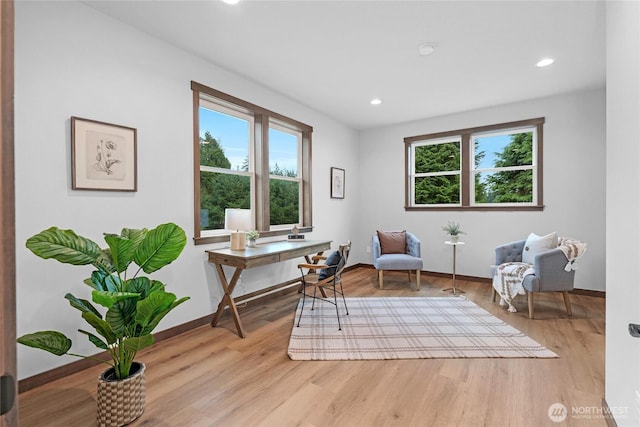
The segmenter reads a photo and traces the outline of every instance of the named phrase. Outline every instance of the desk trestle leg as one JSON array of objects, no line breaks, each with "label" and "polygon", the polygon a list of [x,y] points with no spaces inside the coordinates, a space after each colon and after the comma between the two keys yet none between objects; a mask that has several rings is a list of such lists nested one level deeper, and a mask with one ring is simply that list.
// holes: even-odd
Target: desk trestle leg
[{"label": "desk trestle leg", "polygon": [[231,280],[231,282],[227,282],[222,266],[216,263],[215,267],[222,287],[224,292],[224,295],[219,304],[216,312],[211,322],[211,326],[215,327],[218,323],[225,307],[228,305],[239,336],[245,338],[246,334],[242,325],[238,311],[232,296],[233,291],[239,280],[241,274],[243,270],[240,268],[236,268]]}]

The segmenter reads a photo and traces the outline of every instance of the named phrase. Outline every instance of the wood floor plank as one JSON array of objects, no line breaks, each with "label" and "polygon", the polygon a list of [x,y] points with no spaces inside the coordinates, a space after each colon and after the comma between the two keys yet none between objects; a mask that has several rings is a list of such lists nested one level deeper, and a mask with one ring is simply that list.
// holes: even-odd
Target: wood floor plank
[{"label": "wood floor plank", "polygon": [[[238,309],[248,336],[244,339],[237,337],[231,316],[225,312],[216,328],[205,325],[163,341],[141,352],[138,358],[147,365],[147,404],[144,414],[133,426],[426,426],[531,426],[560,425],[551,422],[547,412],[553,403],[563,403],[571,413],[562,426],[607,426],[603,417],[578,418],[578,414],[571,415],[572,409],[599,408],[604,394],[605,302],[602,298],[571,294],[573,316],[568,318],[561,293],[536,295],[536,319],[528,319],[526,296],[515,301],[518,313],[510,313],[492,301],[490,284],[457,279],[455,286],[466,291],[465,296],[558,354],[557,359],[436,359],[369,361],[291,361],[286,354],[299,294],[293,292],[265,302],[240,304]],[[105,367],[98,366],[19,394],[19,418],[21,426],[59,426],[70,427],[95,425],[96,378]],[[357,268],[344,274],[345,293],[350,297],[371,296],[448,296],[441,290],[452,286],[450,279],[422,275],[420,292],[408,283],[406,274],[390,274],[385,277],[385,290],[378,289],[375,269]]]}]

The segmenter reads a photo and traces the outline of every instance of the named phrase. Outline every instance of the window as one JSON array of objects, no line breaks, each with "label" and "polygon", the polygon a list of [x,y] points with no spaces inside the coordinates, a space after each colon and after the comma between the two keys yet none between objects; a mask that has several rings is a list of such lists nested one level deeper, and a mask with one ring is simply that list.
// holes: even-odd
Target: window
[{"label": "window", "polygon": [[535,210],[542,209],[542,129],[544,118],[534,119],[405,138],[407,186],[406,195],[406,210],[445,209],[491,209],[512,210],[516,209]]},{"label": "window", "polygon": [[301,149],[301,133],[274,124],[269,130],[269,164],[270,186],[270,226],[289,229],[294,225],[299,224],[301,220],[299,208],[302,194],[302,181],[299,171]]},{"label": "window", "polygon": [[411,145],[411,153],[413,173],[411,174],[413,195],[412,200],[415,205],[460,205],[461,181],[461,139],[457,137],[448,138],[417,142]]},{"label": "window", "polygon": [[472,204],[485,204],[489,205],[504,204],[532,204],[535,200],[535,193],[534,142],[536,138],[536,128],[528,128],[511,131],[472,135],[474,163],[472,167],[474,178],[471,182],[473,186],[471,193],[473,197]]},{"label": "window", "polygon": [[310,160],[312,127],[196,83],[192,82],[194,97],[194,162],[196,166],[194,183],[195,231],[196,244],[218,242],[228,240],[228,231],[224,229],[225,208],[251,209],[255,227],[264,236],[286,234],[294,225],[303,230],[311,231],[311,203]]},{"label": "window", "polygon": [[253,162],[250,154],[253,126],[253,118],[247,114],[228,109],[203,99],[199,109],[199,116],[200,196],[200,226],[202,231],[219,230],[224,229],[225,209],[232,208],[251,209],[252,205],[251,181],[254,174]]}]

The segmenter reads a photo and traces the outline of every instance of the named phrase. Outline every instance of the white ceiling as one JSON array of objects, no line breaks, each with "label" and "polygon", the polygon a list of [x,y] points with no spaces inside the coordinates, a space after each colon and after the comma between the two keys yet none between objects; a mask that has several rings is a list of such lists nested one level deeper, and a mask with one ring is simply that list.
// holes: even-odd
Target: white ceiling
[{"label": "white ceiling", "polygon": [[[296,1],[242,0],[238,6],[230,6],[218,0],[182,1],[85,1],[93,8],[296,100],[339,120],[356,129],[364,129],[588,88],[605,87],[605,9],[603,1],[363,1]],[[431,56],[420,57],[417,46],[425,42],[434,42],[437,50]],[[544,56],[552,56],[557,61],[548,68],[536,68],[535,63]],[[368,101],[379,96],[383,104],[374,108]]]}]

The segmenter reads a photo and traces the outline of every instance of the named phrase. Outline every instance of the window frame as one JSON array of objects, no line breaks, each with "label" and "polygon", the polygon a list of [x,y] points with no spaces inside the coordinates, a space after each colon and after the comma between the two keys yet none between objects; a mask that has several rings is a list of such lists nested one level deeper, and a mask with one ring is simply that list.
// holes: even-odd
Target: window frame
[{"label": "window frame", "polygon": [[196,245],[229,241],[229,233],[225,230],[208,231],[203,234],[200,225],[200,135],[199,112],[201,105],[201,99],[231,110],[247,114],[253,117],[253,141],[250,141],[250,170],[252,175],[251,199],[254,223],[261,236],[287,235],[291,229],[282,227],[271,228],[269,218],[269,185],[270,181],[268,152],[269,128],[277,126],[300,132],[299,169],[298,174],[301,181],[300,190],[300,224],[295,224],[303,232],[313,231],[312,214],[311,179],[312,173],[311,166],[312,136],[313,128],[306,124],[256,105],[191,80],[193,100],[194,188],[194,241]]},{"label": "window frame", "polygon": [[[404,138],[405,166],[405,211],[451,210],[520,211],[539,211],[544,209],[543,198],[543,126],[545,122],[545,117],[536,118],[477,127],[414,136]],[[508,132],[513,133],[526,128],[535,128],[536,141],[533,150],[533,171],[534,199],[532,203],[474,204],[475,195],[470,192],[475,190],[473,181],[475,172],[474,161],[474,149],[471,138],[476,135]],[[461,203],[446,205],[415,205],[413,197],[415,190],[412,179],[413,167],[412,146],[419,143],[449,138],[459,136],[462,142],[461,149],[461,182]]]}]

